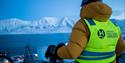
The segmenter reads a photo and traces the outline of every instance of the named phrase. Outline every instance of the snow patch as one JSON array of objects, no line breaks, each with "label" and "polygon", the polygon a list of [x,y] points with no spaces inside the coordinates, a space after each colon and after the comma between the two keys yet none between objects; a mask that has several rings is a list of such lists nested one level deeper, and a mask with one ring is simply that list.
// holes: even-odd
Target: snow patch
[{"label": "snow patch", "polygon": [[76,22],[75,19],[72,19],[68,17],[66,17],[62,19],[58,19],[55,17],[44,17],[39,20],[37,21],[26,21],[14,18],[4,20],[0,20],[0,34],[33,34],[48,33],[70,33],[75,22]]}]

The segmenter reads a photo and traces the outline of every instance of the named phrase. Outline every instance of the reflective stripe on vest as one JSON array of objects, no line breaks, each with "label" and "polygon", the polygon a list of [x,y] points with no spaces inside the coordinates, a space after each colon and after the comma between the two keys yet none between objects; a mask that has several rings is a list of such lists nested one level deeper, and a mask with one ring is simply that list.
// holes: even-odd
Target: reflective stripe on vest
[{"label": "reflective stripe on vest", "polygon": [[119,36],[120,36],[120,29],[119,27],[115,25],[109,20],[105,22],[100,22],[93,19],[87,18],[83,20],[86,25],[87,25],[90,32],[90,36],[88,42],[88,44],[87,44],[85,49],[84,50],[81,54],[76,60],[77,61],[81,63],[108,63],[114,61],[116,56],[115,51],[115,50]]},{"label": "reflective stripe on vest", "polygon": [[80,57],[78,57],[78,59],[87,60],[100,60],[112,57],[115,55],[115,51],[109,52],[92,52],[88,51],[84,51],[82,52]]}]

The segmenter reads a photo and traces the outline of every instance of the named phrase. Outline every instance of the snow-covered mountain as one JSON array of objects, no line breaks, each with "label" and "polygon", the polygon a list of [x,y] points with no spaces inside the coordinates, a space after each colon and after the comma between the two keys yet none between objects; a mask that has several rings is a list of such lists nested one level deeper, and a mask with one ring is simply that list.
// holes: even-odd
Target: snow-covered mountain
[{"label": "snow-covered mountain", "polygon": [[0,21],[0,34],[31,34],[46,33],[70,33],[73,26],[76,21],[76,19],[70,18],[69,17],[65,17],[62,19],[58,19],[55,17],[43,17],[43,18],[37,21],[27,21],[15,18],[3,20]]},{"label": "snow-covered mountain", "polygon": [[[39,20],[35,21],[27,21],[15,18],[3,20],[0,20],[0,34],[33,34],[48,33],[70,33],[74,24],[75,24],[78,19],[74,19],[71,17],[65,17],[61,19],[59,19],[55,17],[44,17]],[[110,19],[119,26],[121,27],[122,33],[124,33],[125,35],[125,19]]]}]

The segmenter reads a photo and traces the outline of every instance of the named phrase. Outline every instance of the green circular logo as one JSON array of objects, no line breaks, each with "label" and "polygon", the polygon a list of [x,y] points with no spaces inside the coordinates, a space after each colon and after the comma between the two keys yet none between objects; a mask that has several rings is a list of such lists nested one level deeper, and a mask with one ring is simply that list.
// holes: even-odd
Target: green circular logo
[{"label": "green circular logo", "polygon": [[102,39],[105,37],[105,33],[103,29],[99,29],[98,33],[98,37]]}]

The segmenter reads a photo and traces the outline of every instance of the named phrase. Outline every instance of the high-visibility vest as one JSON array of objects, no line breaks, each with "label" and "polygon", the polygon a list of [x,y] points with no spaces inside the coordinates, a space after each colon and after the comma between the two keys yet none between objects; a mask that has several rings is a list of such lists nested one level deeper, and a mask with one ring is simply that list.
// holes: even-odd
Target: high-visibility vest
[{"label": "high-visibility vest", "polygon": [[88,27],[90,34],[87,46],[86,47],[78,58],[76,59],[75,60],[80,63],[109,63],[114,61],[116,57],[115,51],[118,39],[120,35],[120,30],[119,26],[116,25],[109,20],[105,22],[100,22],[93,19],[87,18],[83,20],[83,21]]}]

